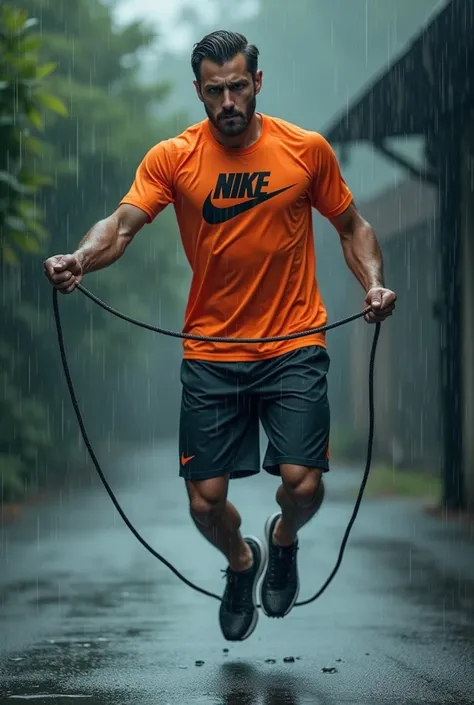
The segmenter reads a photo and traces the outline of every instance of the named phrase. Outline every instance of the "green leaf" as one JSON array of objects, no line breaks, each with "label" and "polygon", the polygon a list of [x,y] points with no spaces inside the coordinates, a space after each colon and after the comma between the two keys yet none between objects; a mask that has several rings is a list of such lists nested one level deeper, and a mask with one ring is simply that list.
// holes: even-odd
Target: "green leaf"
[{"label": "green leaf", "polygon": [[36,57],[33,57],[24,51],[21,59],[17,61],[17,68],[16,66],[17,73],[21,73],[21,78],[19,79],[21,82],[28,81],[35,81],[36,77],[37,68],[37,64]]},{"label": "green leaf", "polygon": [[27,187],[31,187],[32,189],[36,189],[41,186],[47,185],[51,185],[53,182],[52,178],[45,175],[38,174],[24,171],[19,176],[20,181]]},{"label": "green leaf", "polygon": [[29,153],[36,156],[40,156],[43,152],[45,148],[45,145],[42,140],[31,136],[24,136],[24,144],[26,148]]},{"label": "green leaf", "polygon": [[43,117],[38,109],[33,107],[28,110],[28,118],[33,126],[37,129],[41,131],[44,129]]},{"label": "green leaf", "polygon": [[21,263],[17,255],[11,247],[6,244],[2,244],[4,245],[0,245],[1,249],[0,250],[1,255],[4,261],[8,265],[13,266],[17,266]]},{"label": "green leaf", "polygon": [[60,99],[53,95],[44,93],[38,93],[37,98],[42,105],[47,108],[53,112],[62,116],[63,117],[68,117],[68,112],[64,103]]},{"label": "green leaf", "polygon": [[5,29],[6,36],[15,34],[22,30],[28,19],[28,13],[25,11],[13,10],[8,7],[3,8],[2,18]]},{"label": "green leaf", "polygon": [[32,201],[26,199],[22,199],[15,203],[15,212],[25,219],[37,217],[38,210],[35,205]]},{"label": "green leaf", "polygon": [[57,65],[57,63],[53,62],[47,62],[38,68],[37,73],[37,77],[41,79],[42,79],[48,76],[56,69]]},{"label": "green leaf", "polygon": [[42,47],[43,43],[40,37],[29,37],[22,42],[22,50],[25,54],[30,53],[36,53]]},{"label": "green leaf", "polygon": [[36,219],[28,218],[26,222],[27,229],[35,234],[38,240],[44,240],[48,237],[48,232],[44,226]]},{"label": "green leaf", "polygon": [[11,239],[23,252],[28,253],[37,253],[41,252],[41,246],[37,239],[32,235],[24,232],[22,233],[16,233],[12,234]]}]

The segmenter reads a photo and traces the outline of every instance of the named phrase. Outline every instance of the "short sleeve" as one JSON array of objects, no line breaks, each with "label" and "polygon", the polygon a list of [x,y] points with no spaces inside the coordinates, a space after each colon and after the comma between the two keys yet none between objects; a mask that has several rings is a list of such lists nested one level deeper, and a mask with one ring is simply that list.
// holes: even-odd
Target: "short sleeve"
[{"label": "short sleeve", "polygon": [[345,211],[353,199],[352,194],[342,176],[339,164],[334,151],[326,139],[318,133],[312,133],[310,158],[313,175],[310,191],[311,204],[326,218],[333,218]]},{"label": "short sleeve", "polygon": [[160,142],[149,150],[137,168],[134,181],[128,193],[121,199],[120,204],[130,204],[138,207],[148,214],[151,221],[175,199],[173,184],[174,178],[174,163],[169,142]]}]

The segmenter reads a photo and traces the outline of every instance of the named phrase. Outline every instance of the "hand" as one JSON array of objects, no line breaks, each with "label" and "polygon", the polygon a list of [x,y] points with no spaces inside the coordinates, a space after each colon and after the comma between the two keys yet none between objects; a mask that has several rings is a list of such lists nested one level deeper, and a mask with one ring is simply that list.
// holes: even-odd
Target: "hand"
[{"label": "hand", "polygon": [[51,257],[44,262],[44,270],[45,274],[51,283],[63,294],[70,294],[82,280],[83,276],[83,272],[82,267],[78,259],[75,255],[70,254],[68,255],[59,255]]},{"label": "hand", "polygon": [[365,300],[366,306],[371,306],[373,310],[364,315],[364,317],[367,323],[377,323],[382,322],[388,317],[392,315],[395,308],[395,304],[397,297],[393,291],[383,287],[373,287],[368,292]]}]

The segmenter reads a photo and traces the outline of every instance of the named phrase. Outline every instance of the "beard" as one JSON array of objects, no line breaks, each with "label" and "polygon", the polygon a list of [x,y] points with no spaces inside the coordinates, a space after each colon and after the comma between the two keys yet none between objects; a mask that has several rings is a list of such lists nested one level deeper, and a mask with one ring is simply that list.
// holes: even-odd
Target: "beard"
[{"label": "beard", "polygon": [[231,137],[240,135],[247,129],[248,125],[254,114],[256,109],[256,98],[255,95],[246,107],[245,113],[235,109],[228,112],[222,111],[216,118],[204,103],[206,113],[210,121],[219,132],[227,137]]}]

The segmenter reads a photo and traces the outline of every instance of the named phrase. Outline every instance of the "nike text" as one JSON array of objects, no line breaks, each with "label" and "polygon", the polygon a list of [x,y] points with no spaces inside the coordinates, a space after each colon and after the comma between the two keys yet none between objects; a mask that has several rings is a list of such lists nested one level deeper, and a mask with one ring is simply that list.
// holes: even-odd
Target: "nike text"
[{"label": "nike text", "polygon": [[224,173],[219,174],[213,196],[214,201],[221,198],[232,199],[255,198],[264,195],[263,189],[269,185],[268,179],[272,173],[270,171],[259,172]]}]

